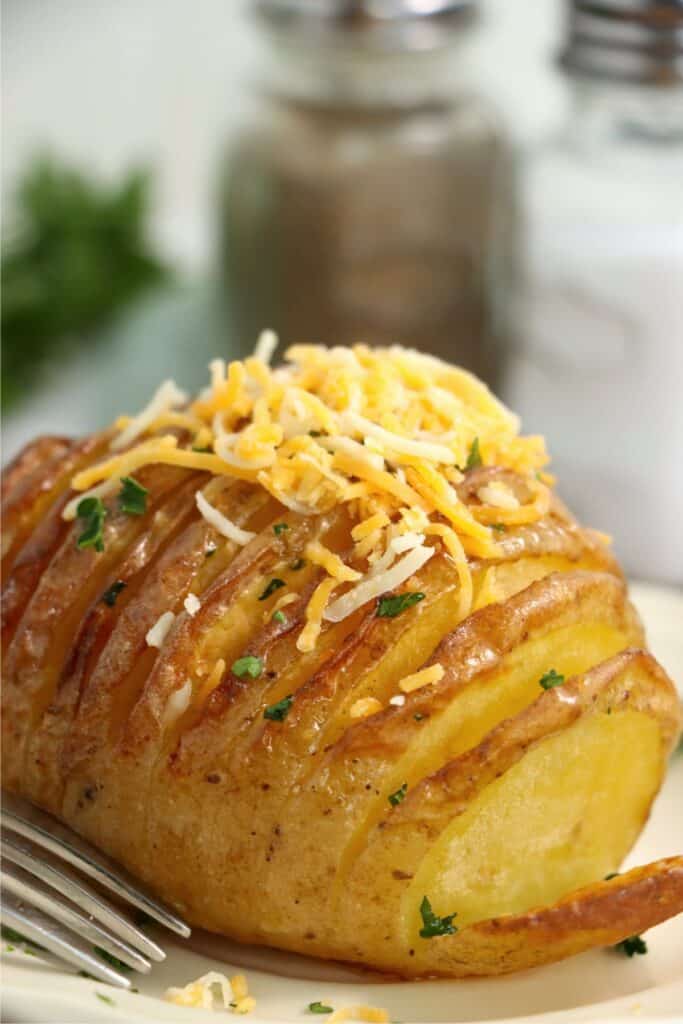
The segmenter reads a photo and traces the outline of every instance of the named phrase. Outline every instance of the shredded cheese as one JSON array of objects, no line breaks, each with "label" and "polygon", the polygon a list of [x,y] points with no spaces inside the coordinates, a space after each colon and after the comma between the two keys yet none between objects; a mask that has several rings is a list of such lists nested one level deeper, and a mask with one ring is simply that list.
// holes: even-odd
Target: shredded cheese
[{"label": "shredded cheese", "polygon": [[167,380],[161,384],[147,406],[136,416],[132,418],[117,437],[112,440],[110,447],[114,451],[123,449],[135,440],[157,419],[172,409],[185,403],[188,397],[185,393],[178,389],[172,380]]},{"label": "shredded cheese", "polygon": [[166,990],[165,998],[176,1005],[186,1007],[206,1009],[210,1010],[214,1008],[214,999],[219,999],[222,1003],[222,1008],[228,1009],[233,1001],[233,993],[230,982],[226,976],[218,972],[211,971],[182,987],[172,987]]},{"label": "shredded cheese", "polygon": [[389,1020],[389,1015],[386,1009],[363,1005],[340,1008],[332,1013],[327,1019],[330,1024],[337,1024],[342,1021],[353,1020],[364,1022],[367,1024],[386,1024]]},{"label": "shredded cheese", "polygon": [[413,575],[434,555],[435,548],[422,546],[413,548],[399,561],[386,571],[365,579],[328,606],[324,614],[325,619],[332,622],[340,622],[365,604],[388,591],[394,590]]},{"label": "shredded cheese", "polygon": [[170,611],[165,611],[158,619],[146,634],[146,641],[147,645],[152,647],[161,648],[167,635],[171,628],[175,619],[174,613]]},{"label": "shredded cheese", "polygon": [[332,592],[339,582],[333,577],[326,577],[316,588],[306,609],[305,615],[306,623],[299,636],[296,643],[297,649],[303,653],[309,652],[314,649],[321,630],[322,621],[326,606]]},{"label": "shredded cheese", "polygon": [[167,701],[163,717],[163,725],[168,726],[177,720],[186,711],[189,706],[192,694],[192,684],[191,680],[187,680],[182,687],[173,691]]},{"label": "shredded cheese", "polygon": [[[318,541],[310,541],[303,554],[326,574],[309,601],[297,646],[303,652],[313,649],[324,621],[340,622],[365,604],[409,580],[439,548],[453,560],[460,587],[460,617],[472,610],[471,558],[497,558],[501,553],[493,526],[534,523],[549,511],[551,477],[542,470],[547,461],[542,438],[519,435],[519,421],[476,378],[431,356],[400,348],[294,346],[286,352],[284,366],[270,367],[278,339],[272,331],[263,331],[250,359],[210,362],[210,385],[191,403],[172,381],[163,382],[144,409],[133,417],[119,417],[109,456],[73,476],[74,494],[64,506],[64,519],[73,519],[84,496],[111,500],[123,477],[154,463],[241,480],[263,489],[298,517],[322,516],[344,507],[353,544],[344,558]],[[484,464],[510,470],[520,477],[530,498],[521,503],[508,485],[494,479],[480,487],[475,498],[460,496],[459,485],[475,446]],[[224,515],[198,490],[196,500],[199,513],[217,532],[241,547],[256,536]],[[198,611],[195,595],[188,595],[184,606],[191,616]],[[162,631],[152,628],[152,646]]]},{"label": "shredded cheese", "polygon": [[380,701],[373,697],[359,698],[349,709],[350,717],[354,719],[366,717],[382,710],[382,705]]},{"label": "shredded cheese", "polygon": [[441,680],[444,675],[444,670],[442,665],[437,663],[412,674],[403,677],[398,684],[400,689],[405,693],[409,693],[428,685],[433,684]]},{"label": "shredded cheese", "polygon": [[243,546],[250,542],[256,535],[252,532],[241,529],[209,503],[200,490],[196,494],[196,504],[203,518],[223,536],[237,544]]},{"label": "shredded cheese", "polygon": [[314,564],[323,567],[329,575],[339,582],[354,582],[361,579],[362,574],[345,565],[339,556],[335,554],[325,547],[318,541],[307,543],[305,550],[305,557]]},{"label": "shredded cheese", "polygon": [[193,593],[189,593],[184,600],[184,608],[191,617],[194,617],[201,608],[201,603],[198,597]]}]

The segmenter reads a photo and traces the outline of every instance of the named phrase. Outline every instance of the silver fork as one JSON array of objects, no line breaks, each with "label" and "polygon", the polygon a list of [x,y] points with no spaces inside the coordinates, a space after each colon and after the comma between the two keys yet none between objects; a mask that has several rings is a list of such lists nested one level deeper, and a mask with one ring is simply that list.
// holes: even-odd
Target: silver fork
[{"label": "silver fork", "polygon": [[[140,929],[139,924],[103,893],[100,888],[108,889],[116,898],[182,938],[190,936],[190,928],[166,907],[147,893],[135,879],[113,861],[50,815],[18,797],[3,791],[1,813],[1,878],[3,923],[29,940],[96,979],[127,989],[131,988],[131,981],[124,972],[128,969],[148,974],[153,962],[162,962],[166,955],[161,947]],[[84,880],[82,874],[90,877],[96,885]]]}]

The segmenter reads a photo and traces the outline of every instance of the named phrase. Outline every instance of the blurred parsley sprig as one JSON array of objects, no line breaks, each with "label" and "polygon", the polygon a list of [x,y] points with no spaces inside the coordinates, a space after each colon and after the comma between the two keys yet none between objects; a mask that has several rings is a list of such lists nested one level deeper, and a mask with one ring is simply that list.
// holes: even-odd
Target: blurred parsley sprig
[{"label": "blurred parsley sprig", "polygon": [[146,224],[149,210],[150,178],[146,171],[132,171],[118,184],[106,185],[49,157],[41,157],[30,164],[18,183],[12,219],[13,228],[2,249],[2,403],[5,411],[35,384],[38,373],[51,361],[87,342],[84,333],[103,324],[137,294],[169,278],[169,270],[152,249],[146,238]]}]

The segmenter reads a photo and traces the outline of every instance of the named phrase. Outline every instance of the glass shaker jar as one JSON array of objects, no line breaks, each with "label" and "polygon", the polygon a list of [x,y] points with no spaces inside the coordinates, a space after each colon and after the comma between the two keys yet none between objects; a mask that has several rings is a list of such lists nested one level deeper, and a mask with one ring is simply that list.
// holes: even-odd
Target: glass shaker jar
[{"label": "glass shaker jar", "polygon": [[233,347],[249,347],[264,325],[274,328],[285,346],[294,342],[400,344],[424,349],[469,368],[495,384],[508,321],[508,300],[515,263],[515,210],[511,152],[495,111],[464,84],[462,47],[474,14],[474,0],[261,0],[254,6],[266,50],[250,112],[231,147],[222,183],[222,269]]},{"label": "glass shaker jar", "polygon": [[523,416],[526,428],[544,430],[562,493],[580,517],[610,531],[626,569],[641,577],[683,584],[683,284],[683,2],[679,0],[575,0],[570,6],[569,35],[561,61],[568,75],[572,99],[563,125],[530,156],[524,178],[523,203],[526,225],[526,275],[520,327],[524,345],[512,361],[502,394]]}]

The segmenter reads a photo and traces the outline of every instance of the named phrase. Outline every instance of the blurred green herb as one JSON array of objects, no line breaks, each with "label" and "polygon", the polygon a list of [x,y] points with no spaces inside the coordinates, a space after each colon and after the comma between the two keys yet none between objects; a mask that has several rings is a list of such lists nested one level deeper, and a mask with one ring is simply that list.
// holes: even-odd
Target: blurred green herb
[{"label": "blurred green herb", "polygon": [[84,333],[101,325],[140,292],[168,278],[169,271],[152,250],[145,233],[149,210],[150,177],[145,171],[132,171],[117,183],[105,184],[50,157],[39,157],[30,163],[18,183],[10,227],[6,228],[2,256],[2,326],[3,348],[2,402],[6,410],[35,384],[37,373],[90,340]]}]

